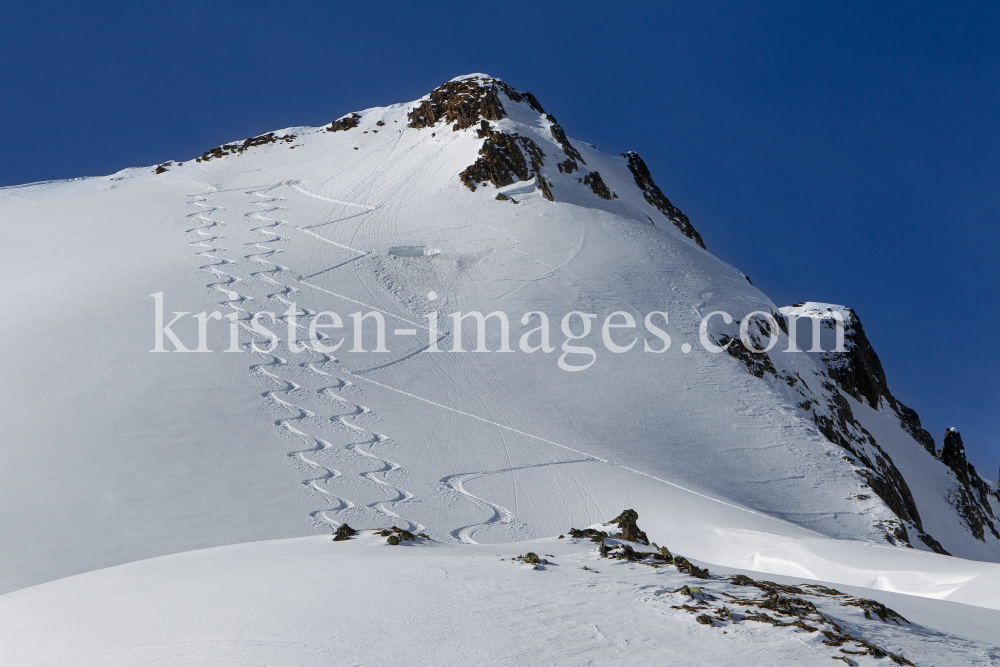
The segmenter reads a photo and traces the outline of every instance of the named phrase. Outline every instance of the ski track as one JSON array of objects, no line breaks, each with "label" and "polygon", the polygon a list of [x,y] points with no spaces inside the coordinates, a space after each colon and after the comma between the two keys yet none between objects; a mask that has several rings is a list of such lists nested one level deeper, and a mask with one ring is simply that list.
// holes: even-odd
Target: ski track
[{"label": "ski track", "polygon": [[[274,244],[289,240],[277,231],[286,221],[267,216],[288,209],[280,203],[285,199],[268,194],[282,183],[244,191],[245,195],[261,199],[250,203],[263,208],[242,214],[243,219],[250,224],[261,223],[248,231],[265,238],[243,244],[250,251],[235,261],[220,255],[228,249],[214,244],[224,239],[215,229],[227,223],[210,216],[227,209],[209,203],[206,196],[192,195],[189,203],[202,209],[185,217],[202,225],[185,231],[198,237],[188,245],[196,251],[194,255],[212,261],[198,269],[210,273],[217,280],[205,285],[222,293],[226,297],[221,303],[235,312],[243,329],[256,335],[246,323],[253,315],[241,306],[255,298],[233,290],[234,285],[247,281],[220,268],[247,264],[259,267],[257,271],[247,271],[248,278],[261,280],[275,289],[263,298],[278,301],[290,308],[294,302],[286,298],[301,291],[277,280],[291,268],[273,261],[283,251]],[[279,369],[293,369],[288,360],[270,351],[254,350],[249,343],[242,346],[270,360],[250,365],[249,373],[269,379],[278,386],[261,393],[262,398],[277,409],[293,414],[273,421],[276,426],[303,442],[307,447],[289,452],[287,456],[320,473],[301,481],[303,485],[322,496],[330,506],[308,513],[312,520],[335,528],[341,524],[333,515],[357,508],[355,503],[330,491],[326,486],[331,480],[344,477],[342,472],[322,464],[313,457],[322,452],[336,452],[337,446],[306,431],[306,422],[317,417],[316,413],[293,402],[292,397],[303,392],[303,386],[279,373]],[[334,383],[315,390],[320,396],[333,400],[348,410],[330,416],[329,421],[359,435],[361,439],[343,446],[343,450],[377,467],[358,474],[386,494],[385,500],[367,504],[367,508],[413,531],[423,531],[425,526],[400,516],[395,510],[400,503],[419,502],[414,494],[389,482],[386,474],[404,470],[398,463],[377,455],[372,451],[375,445],[391,442],[388,437],[362,427],[354,421],[359,415],[373,415],[375,411],[340,396],[340,390],[357,385],[322,368],[339,360],[302,343],[302,349],[316,358],[296,364],[300,368]],[[299,329],[307,328],[285,315],[276,318]],[[308,309],[298,307],[297,315],[315,315]],[[296,191],[309,197],[313,194],[293,187]],[[362,258],[372,251],[357,251]],[[320,200],[351,204],[315,196]],[[324,273],[339,268],[342,264],[320,272]],[[350,204],[371,210],[375,208]]]},{"label": "ski track", "polygon": [[[322,465],[308,455],[332,449],[333,445],[300,429],[304,420],[316,416],[312,412],[287,400],[291,393],[299,389],[299,385],[272,372],[266,368],[287,365],[287,361],[277,355],[262,353],[271,356],[271,362],[250,365],[249,372],[263,375],[279,385],[278,389],[262,392],[262,398],[278,407],[292,412],[295,416],[276,420],[275,425],[303,441],[307,448],[290,452],[288,456],[303,463],[321,474],[303,480],[302,484],[326,498],[329,507],[309,512],[311,520],[335,528],[341,524],[329,514],[342,512],[355,507],[354,503],[329,491],[325,486],[329,481],[343,476],[339,470]],[[191,204],[205,209],[186,216],[205,224],[186,231],[202,237],[188,245],[198,249],[194,255],[214,260],[212,264],[201,266],[199,270],[211,272],[219,281],[206,285],[223,293],[227,298],[222,304],[245,316],[240,319],[249,319],[249,313],[239,305],[253,299],[229,288],[243,279],[220,270],[219,266],[238,264],[233,261],[214,254],[224,249],[209,244],[223,238],[208,231],[226,223],[209,217],[213,212],[226,209],[206,204],[206,197],[193,197]],[[281,224],[255,212],[246,215],[268,223],[251,230],[268,236],[267,243],[283,240],[281,236],[267,230]],[[244,256],[244,259],[276,267],[279,272],[284,268],[266,260],[277,251],[261,244],[255,244],[262,252]],[[267,276],[262,276],[265,280],[280,285]],[[279,397],[276,392],[284,392],[287,398]],[[243,328],[252,332],[242,320]],[[290,293],[292,289],[285,287],[285,292]]]},{"label": "ski track", "polygon": [[[426,526],[402,517],[387,506],[396,507],[399,503],[415,502],[416,495],[385,480],[387,473],[403,470],[398,463],[378,456],[370,450],[377,444],[390,441],[386,436],[368,430],[356,424],[353,419],[362,414],[374,414],[371,409],[349,401],[335,392],[354,384],[316,368],[334,359],[304,345],[310,352],[322,355],[323,360],[306,362],[298,365],[312,371],[336,379],[340,384],[316,390],[319,395],[334,399],[349,409],[346,413],[332,415],[329,421],[343,426],[354,432],[362,434],[363,440],[345,446],[346,450],[378,465],[377,470],[362,472],[360,476],[381,488],[386,495],[386,500],[369,504],[368,507],[392,519],[397,523],[406,522],[412,531],[423,531]],[[251,244],[260,252],[248,254],[244,258],[273,268],[249,274],[261,278],[281,289],[267,297],[277,299],[290,308],[293,304],[284,297],[300,290],[278,282],[273,276],[291,269],[271,260],[272,256],[282,251],[266,245],[287,239],[272,229],[286,222],[269,218],[264,214],[285,208],[277,203],[283,199],[265,194],[277,185],[246,192],[263,200],[254,203],[262,206],[273,205],[272,208],[252,213],[245,216],[268,223],[252,229],[251,232],[273,236],[262,243]],[[320,200],[338,203],[350,203],[316,196],[300,188],[284,184],[297,192]],[[364,256],[371,252],[343,246]],[[316,314],[304,308],[306,316]],[[304,326],[292,321],[295,327],[304,329]],[[342,245],[311,234],[336,245]],[[352,204],[371,210],[375,208]],[[363,449],[361,445],[369,445],[368,449]],[[287,315],[283,320],[289,323]],[[288,427],[286,419],[284,425]]]},{"label": "ski track", "polygon": [[[348,411],[330,416],[329,420],[362,436],[362,440],[345,445],[345,449],[370,461],[378,464],[378,469],[359,474],[369,481],[380,486],[386,494],[386,500],[368,504],[369,507],[397,521],[406,521],[409,525],[409,529],[415,532],[423,531],[426,527],[421,524],[404,518],[390,509],[385,504],[395,507],[399,503],[415,502],[416,498],[411,492],[390,483],[385,479],[387,473],[403,470],[398,463],[374,454],[371,450],[377,444],[390,442],[386,436],[364,428],[356,423],[356,418],[361,415],[370,415],[374,412],[366,406],[352,402],[339,394],[342,389],[357,386],[342,378],[330,375],[340,384],[317,389],[317,393],[342,405]],[[368,450],[361,447],[368,444]]]},{"label": "ski track", "polygon": [[323,486],[331,480],[343,476],[340,471],[323,465],[306,455],[335,449],[331,443],[311,435],[298,428],[301,423],[293,426],[291,422],[301,422],[316,416],[313,412],[292,403],[276,395],[276,392],[283,392],[288,396],[293,392],[300,390],[301,386],[269,371],[266,367],[287,365],[287,360],[271,353],[260,353],[268,355],[272,358],[270,362],[250,366],[250,370],[264,375],[278,384],[279,388],[263,392],[262,396],[267,400],[295,414],[295,416],[278,419],[274,423],[302,440],[305,444],[310,446],[305,449],[289,452],[288,456],[296,458],[317,471],[321,471],[319,476],[303,480],[302,484],[326,496],[331,507],[325,510],[318,510],[308,513],[311,518],[322,521],[335,528],[341,524],[329,516],[327,512],[338,512],[354,508],[355,504],[348,500],[332,493]]},{"label": "ski track", "polygon": [[475,472],[471,473],[461,473],[447,476],[439,480],[449,488],[466,497],[479,508],[492,510],[492,515],[485,521],[452,530],[450,535],[461,542],[472,544],[480,544],[474,540],[473,535],[481,529],[491,526],[514,524],[515,518],[514,514],[506,508],[475,495],[466,490],[463,485],[465,481],[482,478],[492,473],[485,472]]},{"label": "ski track", "polygon": [[[290,308],[294,303],[289,297],[302,291],[281,281],[284,275],[301,284],[315,288],[289,267],[274,261],[283,251],[277,244],[291,240],[278,231],[286,222],[273,214],[287,210],[283,198],[270,193],[278,187],[285,186],[300,194],[324,201],[355,206],[372,211],[376,208],[317,196],[288,182],[243,191],[244,195],[258,199],[249,203],[260,208],[243,214],[241,219],[252,225],[248,233],[262,236],[260,240],[247,242],[241,259],[235,262],[220,255],[227,249],[214,245],[225,237],[216,233],[216,228],[227,224],[210,216],[226,208],[209,204],[205,196],[193,196],[190,203],[203,209],[187,216],[203,224],[187,231],[200,237],[190,244],[196,255],[213,261],[198,269],[211,273],[217,280],[207,286],[226,295],[222,303],[237,313],[242,327],[251,334],[255,332],[246,324],[252,315],[242,306],[255,298],[235,291],[234,287],[245,280],[221,269],[243,263],[257,269],[247,271],[248,279],[258,279],[272,288],[263,299],[277,301]],[[329,416],[330,422],[357,435],[358,439],[343,446],[343,450],[376,467],[358,475],[384,492],[385,499],[367,504],[366,508],[414,532],[424,531],[426,527],[399,515],[400,504],[420,502],[414,494],[390,481],[390,473],[404,472],[400,464],[375,453],[375,446],[391,443],[391,438],[358,424],[358,418],[375,416],[374,410],[343,396],[342,391],[358,388],[354,382],[329,371],[331,364],[339,364],[339,360],[300,342],[302,350],[314,356],[309,360],[297,363],[297,367],[323,379],[325,385],[315,390],[318,395],[344,409]],[[257,353],[269,361],[250,365],[250,373],[267,378],[278,386],[260,394],[267,403],[292,414],[273,421],[276,426],[303,442],[304,448],[289,452],[288,456],[320,473],[301,481],[303,485],[323,496],[329,507],[308,513],[313,521],[335,527],[341,525],[332,515],[358,508],[356,504],[326,489],[330,481],[345,476],[338,470],[321,464],[313,457],[322,452],[333,452],[339,448],[307,431],[306,424],[317,416],[315,412],[295,403],[291,397],[304,393],[302,385],[284,376],[281,371],[294,369],[287,359],[269,351]],[[583,461],[605,461],[577,451],[587,458],[493,470],[458,473],[443,477],[438,481],[444,486],[490,514],[484,521],[454,529],[449,534],[457,541],[476,544],[475,534],[489,527],[515,527],[524,525],[510,509],[469,492],[463,485],[470,481],[525,468]],[[335,242],[298,227],[292,227],[317,239],[356,252],[358,256],[309,276],[329,273],[373,252]],[[286,314],[276,318],[298,329],[307,329]],[[297,306],[297,315],[314,315],[312,311]],[[409,358],[421,350],[385,365]],[[355,375],[344,368],[342,375]],[[353,301],[347,297],[329,292],[335,296]],[[405,321],[396,314],[383,313]],[[383,366],[357,372],[364,373]]]},{"label": "ski track", "polygon": [[451,535],[460,542],[472,544],[479,544],[473,537],[476,532],[489,527],[522,524],[513,512],[507,508],[475,495],[464,488],[465,482],[483,478],[488,476],[532,468],[571,464],[576,463],[593,463],[595,459],[588,458],[516,466],[490,471],[483,471],[453,474],[441,478],[440,482],[449,488],[465,496],[474,504],[483,509],[489,508],[493,514],[484,521],[451,530]]},{"label": "ski track", "polygon": [[[378,208],[319,196],[289,183],[279,183],[241,191],[244,195],[259,198],[251,203],[262,208],[242,215],[248,223],[262,223],[248,231],[264,238],[244,244],[253,251],[245,254],[241,261],[261,268],[248,272],[248,278],[261,280],[275,289],[263,298],[276,300],[288,307],[294,303],[287,298],[302,291],[278,280],[284,273],[292,281],[345,300],[365,306],[391,317],[425,329],[423,325],[307,282],[307,278],[332,272],[373,252],[334,242],[312,233],[317,239],[355,251],[359,256],[304,278],[274,260],[283,251],[273,245],[291,240],[277,231],[286,221],[267,216],[275,212],[288,210],[282,203],[286,199],[268,193],[283,186],[305,196],[332,203],[355,206],[369,213]],[[319,356],[315,359],[297,364],[300,368],[338,383],[315,390],[322,396],[337,401],[349,411],[330,416],[329,421],[361,435],[363,439],[345,446],[345,450],[375,465],[376,469],[358,474],[386,493],[386,499],[365,506],[397,522],[408,522],[413,530],[423,530],[424,526],[403,518],[394,511],[400,503],[420,502],[413,493],[389,483],[387,474],[403,470],[400,465],[371,451],[376,445],[391,442],[387,436],[366,429],[356,423],[358,416],[374,414],[373,410],[344,398],[340,391],[358,386],[321,368],[340,361],[301,343],[303,350]],[[272,363],[250,366],[284,387],[263,393],[264,399],[297,415],[278,420],[274,423],[310,446],[288,454],[323,473],[302,483],[326,497],[331,507],[309,514],[313,519],[332,525],[340,525],[325,512],[341,512],[357,507],[354,503],[331,493],[321,485],[343,475],[338,471],[327,468],[309,458],[308,454],[332,449],[329,443],[302,430],[304,420],[315,417],[315,413],[285,400],[301,386],[271,371],[279,367],[293,368],[286,360],[273,354]],[[213,245],[224,238],[216,233],[216,228],[227,224],[210,216],[226,208],[209,204],[205,196],[192,195],[191,205],[203,208],[186,217],[203,225],[186,230],[200,238],[188,244],[196,250],[195,255],[213,261],[198,268],[211,274],[218,280],[206,286],[227,296],[222,303],[238,314],[242,328],[256,336],[246,322],[252,315],[240,306],[255,298],[237,293],[232,287],[244,280],[221,269],[238,264],[218,254],[227,249]],[[463,484],[471,480],[513,470],[514,469],[458,473],[443,477],[439,482],[478,507],[491,510],[491,516],[483,522],[452,530],[450,534],[456,540],[475,543],[473,535],[488,526],[502,526],[520,523],[509,509],[468,492]],[[782,523],[787,521],[711,497],[649,474],[417,396],[344,369],[342,373],[379,386],[556,446],[583,456],[589,461],[612,465],[721,504]],[[307,328],[285,315],[277,319],[300,329]],[[576,246],[577,250],[587,242],[585,232]],[[415,355],[409,354],[386,365],[404,360]],[[385,365],[356,372],[365,374]],[[306,309],[302,309],[305,315],[316,314]],[[275,392],[285,393],[285,399],[278,397]],[[292,227],[299,232],[306,228]]]}]

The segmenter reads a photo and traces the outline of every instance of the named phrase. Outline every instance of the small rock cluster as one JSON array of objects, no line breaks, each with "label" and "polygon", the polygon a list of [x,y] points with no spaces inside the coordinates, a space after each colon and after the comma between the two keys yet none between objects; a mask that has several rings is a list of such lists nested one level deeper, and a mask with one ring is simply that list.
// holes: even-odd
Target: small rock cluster
[{"label": "small rock cluster", "polygon": [[[375,529],[373,533],[387,538],[387,543],[391,545],[398,545],[404,542],[417,541],[421,539],[429,541],[430,537],[426,534],[422,532],[416,534],[392,525],[389,529]],[[335,532],[333,541],[342,541],[351,539],[353,536],[358,535],[360,531],[355,530],[345,523],[339,526]]]},{"label": "small rock cluster", "polygon": [[346,523],[339,526],[335,532],[334,535],[333,541],[343,541],[348,540],[352,537],[357,534],[357,531],[352,528]]},{"label": "small rock cluster", "polygon": [[[327,130],[330,132],[345,131],[357,127],[361,118],[360,114],[352,113],[351,114],[335,121],[331,123]],[[381,126],[385,124],[380,121]]]},{"label": "small rock cluster", "polygon": [[295,140],[296,135],[287,135],[280,137],[275,136],[274,131],[269,133],[249,138],[240,143],[227,144],[213,148],[205,152],[201,157],[196,158],[196,162],[203,162],[233,154],[240,154],[250,148],[280,142],[290,143]]},{"label": "small rock cluster", "polygon": [[420,538],[427,540],[431,539],[424,533],[419,533],[415,534],[409,531],[393,526],[391,528],[374,531],[376,534],[387,538],[387,543],[391,545],[398,545],[403,542],[410,541],[416,541]]}]

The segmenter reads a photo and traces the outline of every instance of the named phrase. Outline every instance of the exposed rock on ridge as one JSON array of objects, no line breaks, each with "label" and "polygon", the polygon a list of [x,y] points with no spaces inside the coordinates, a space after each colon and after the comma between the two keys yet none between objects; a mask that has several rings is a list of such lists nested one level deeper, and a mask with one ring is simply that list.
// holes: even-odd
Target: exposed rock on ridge
[{"label": "exposed rock on ridge", "polygon": [[[545,117],[551,123],[550,130],[554,138],[568,157],[573,163],[574,168],[579,169],[577,162],[587,165],[585,161],[579,152],[569,141],[564,130],[558,124],[555,118],[550,114]],[[569,169],[567,173],[573,170]]]},{"label": "exposed rock on ridge", "polygon": [[297,135],[289,134],[278,137],[274,132],[270,132],[263,135],[249,138],[241,142],[219,146],[206,151],[202,156],[196,159],[197,162],[203,162],[233,154],[239,154],[251,148],[279,142],[280,141],[287,143],[293,142]]},{"label": "exposed rock on ridge", "polygon": [[331,123],[327,130],[331,132],[344,131],[357,127],[361,118],[360,114],[352,113]]},{"label": "exposed rock on ridge", "polygon": [[[715,341],[733,357],[745,365],[750,373],[783,389],[800,409],[807,413],[819,432],[832,443],[844,449],[850,455],[844,457],[856,466],[855,471],[898,518],[900,522],[879,522],[874,525],[890,543],[911,546],[906,524],[916,531],[918,538],[934,551],[947,553],[935,539],[925,533],[913,496],[904,478],[889,456],[854,416],[849,403],[829,375],[821,371],[807,381],[798,374],[783,370],[767,352],[752,352],[738,338],[718,333]],[[770,335],[769,324],[762,316],[755,316],[749,324],[747,338],[754,349],[763,350]],[[787,334],[787,328],[781,327],[775,335]],[[775,321],[785,323],[778,315]]]},{"label": "exposed rock on ridge", "polygon": [[[844,352],[824,352],[819,355],[829,374],[844,392],[876,409],[887,406],[896,413],[904,430],[931,454],[936,456],[955,473],[959,487],[949,493],[948,500],[976,538],[984,542],[987,529],[1000,541],[1000,536],[991,519],[996,519],[990,500],[991,496],[1000,500],[1000,492],[994,492],[967,461],[958,430],[950,429],[946,432],[943,449],[937,453],[933,437],[922,427],[917,413],[900,402],[890,392],[879,358],[865,335],[860,319],[851,308],[839,308],[844,316]],[[831,330],[837,325],[832,317],[822,321],[823,326]],[[792,307],[800,307],[807,304],[796,304]]]},{"label": "exposed rock on ridge", "polygon": [[439,122],[453,123],[453,131],[463,130],[473,126],[479,120],[499,120],[507,115],[498,94],[502,92],[512,101],[519,103],[524,102],[540,113],[544,113],[542,107],[531,93],[521,94],[502,81],[487,77],[472,76],[446,82],[434,90],[416,107],[408,115],[408,127],[420,129],[433,126]]},{"label": "exposed rock on ridge", "polygon": [[606,185],[598,172],[594,171],[584,176],[582,182],[590,188],[594,194],[606,200],[611,200],[616,197]]},{"label": "exposed rock on ridge", "polygon": [[[844,352],[828,352],[821,354],[821,359],[826,365],[830,375],[844,391],[859,401],[865,400],[870,406],[878,410],[883,401],[897,413],[905,430],[930,453],[934,453],[935,447],[933,437],[921,426],[918,414],[900,402],[889,391],[882,366],[878,357],[866,336],[860,321],[853,309],[847,308],[842,310],[847,314],[844,324]],[[834,320],[826,319],[823,323],[828,329],[836,326]]]},{"label": "exposed rock on ridge", "polygon": [[688,217],[670,202],[654,182],[648,168],[636,152],[630,151],[621,155],[627,159],[629,168],[632,173],[637,185],[642,191],[647,202],[656,208],[676,226],[683,234],[696,242],[700,247],[706,248],[701,236],[691,223]]},{"label": "exposed rock on ridge", "polygon": [[1000,541],[1000,536],[992,520],[997,518],[991,506],[991,496],[1000,501],[1000,491],[993,491],[968,462],[966,457],[963,440],[957,429],[949,428],[945,434],[939,459],[954,472],[961,486],[949,494],[949,501],[968,525],[974,536],[981,541],[985,541],[986,528]]}]

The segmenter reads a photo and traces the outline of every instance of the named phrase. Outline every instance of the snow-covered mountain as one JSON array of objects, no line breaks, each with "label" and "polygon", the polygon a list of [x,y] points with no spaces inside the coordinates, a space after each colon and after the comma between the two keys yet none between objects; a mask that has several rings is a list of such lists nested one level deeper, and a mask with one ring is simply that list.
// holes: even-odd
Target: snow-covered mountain
[{"label": "snow-covered mountain", "polygon": [[[958,431],[950,431],[939,451],[915,414],[894,398],[856,314],[845,307],[808,303],[780,309],[739,271],[711,255],[693,223],[663,193],[638,154],[607,155],[567,135],[537,99],[485,74],[455,78],[418,101],[352,113],[321,128],[291,128],[215,147],[201,156],[103,177],[0,189],[5,317],[0,326],[4,374],[0,592],[142,558],[227,544],[328,532],[344,523],[371,528],[397,525],[444,542],[498,543],[549,537],[636,508],[649,535],[690,557],[724,566],[914,593],[996,607],[1000,584],[1000,494],[966,462]],[[810,351],[813,320],[825,351]]]}]

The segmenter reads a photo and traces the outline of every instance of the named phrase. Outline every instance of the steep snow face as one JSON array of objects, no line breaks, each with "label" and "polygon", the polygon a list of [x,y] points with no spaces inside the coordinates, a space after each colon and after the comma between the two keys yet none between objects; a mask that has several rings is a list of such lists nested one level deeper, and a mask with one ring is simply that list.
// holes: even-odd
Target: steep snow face
[{"label": "steep snow face", "polygon": [[[635,153],[611,157],[566,134],[535,98],[482,74],[459,78],[415,102],[359,111],[320,128],[291,128],[214,148],[197,159],[123,171],[111,177],[0,189],[6,239],[0,271],[9,315],[0,324],[4,350],[4,465],[0,467],[0,537],[6,560],[0,591],[109,565],[199,547],[328,531],[346,521],[364,527],[399,525],[445,541],[502,542],[544,537],[636,507],[650,536],[707,562],[858,583],[856,563],[884,548],[921,557],[916,571],[939,558],[886,544],[933,548],[938,538],[955,555],[979,541],[955,532],[945,540],[921,524],[919,505],[890,456],[857,419],[825,366],[807,353],[787,354],[788,334],[775,328],[777,350],[755,355],[739,345],[740,321],[760,349],[777,307],[737,270],[707,253],[693,224],[665,196]],[[878,584],[912,591],[904,567]],[[470,313],[507,315],[508,339],[496,315],[480,331]],[[974,556],[995,561],[1000,554],[993,545]],[[172,335],[155,336],[155,313]],[[548,347],[537,330],[548,316]]]}]

